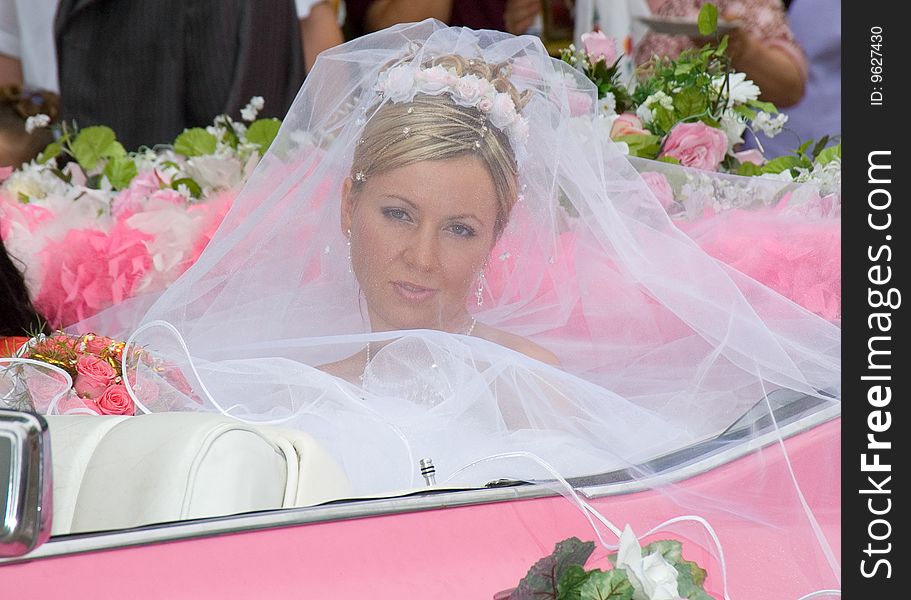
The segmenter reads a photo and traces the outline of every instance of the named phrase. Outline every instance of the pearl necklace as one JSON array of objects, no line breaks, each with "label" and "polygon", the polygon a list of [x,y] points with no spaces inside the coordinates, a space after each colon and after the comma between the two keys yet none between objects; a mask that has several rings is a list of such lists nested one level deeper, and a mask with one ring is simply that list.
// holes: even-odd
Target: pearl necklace
[{"label": "pearl necklace", "polygon": [[[362,382],[368,366],[371,361],[371,342],[368,341],[366,347],[366,357],[364,369],[364,373],[361,374],[360,379]],[[473,317],[471,323],[464,335],[471,336],[477,322]]]}]

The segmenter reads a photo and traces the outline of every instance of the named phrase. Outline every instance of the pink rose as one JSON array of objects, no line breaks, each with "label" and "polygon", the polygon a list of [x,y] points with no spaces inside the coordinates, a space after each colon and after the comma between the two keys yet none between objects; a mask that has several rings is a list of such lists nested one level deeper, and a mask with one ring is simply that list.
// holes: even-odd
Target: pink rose
[{"label": "pink rose", "polygon": [[96,401],[98,412],[104,415],[133,415],[135,410],[134,403],[132,399],[124,386],[118,384],[109,386]]},{"label": "pink rose", "polygon": [[675,204],[675,200],[674,193],[667,179],[663,174],[656,172],[643,172],[640,175],[657,199],[666,210]]},{"label": "pink rose", "polygon": [[93,334],[87,334],[92,336],[91,339],[85,339],[85,345],[86,351],[94,355],[98,355],[113,344],[115,340],[102,336],[96,336]]},{"label": "pink rose", "polygon": [[132,179],[128,187],[115,197],[112,204],[112,214],[116,220],[124,220],[136,213],[142,211],[150,196],[155,192],[161,190],[165,183],[163,179],[156,170],[141,173]]},{"label": "pink rose", "polygon": [[589,94],[569,89],[567,91],[567,99],[571,116],[580,116],[588,113],[592,110],[593,102],[592,98]]},{"label": "pink rose", "polygon": [[759,150],[755,149],[746,150],[734,153],[734,157],[741,163],[751,163],[760,166],[766,162],[765,158]]},{"label": "pink rose", "polygon": [[581,38],[584,50],[592,62],[602,60],[611,65],[617,59],[616,50],[616,43],[614,38],[606,36],[603,32],[598,31],[582,34]]},{"label": "pink rose", "polygon": [[116,371],[106,362],[94,356],[84,355],[77,360],[76,369],[77,374],[74,384],[74,389],[79,396],[85,398],[98,398],[116,378]]},{"label": "pink rose", "polygon": [[438,95],[445,91],[457,83],[458,79],[456,76],[441,65],[435,65],[434,67],[418,72],[415,78],[419,83],[419,88],[420,92],[430,95]]},{"label": "pink rose", "polygon": [[613,139],[626,135],[649,134],[649,132],[643,128],[641,121],[634,113],[623,113],[615,119],[611,128],[610,137]]},{"label": "pink rose", "polygon": [[0,182],[1,182],[8,178],[14,171],[14,167],[10,166],[0,166]]},{"label": "pink rose", "polygon": [[678,123],[667,136],[661,156],[666,156],[678,159],[683,166],[691,167],[711,171],[715,171],[725,155],[728,145],[727,136],[719,129],[713,128],[701,122],[693,123]]}]

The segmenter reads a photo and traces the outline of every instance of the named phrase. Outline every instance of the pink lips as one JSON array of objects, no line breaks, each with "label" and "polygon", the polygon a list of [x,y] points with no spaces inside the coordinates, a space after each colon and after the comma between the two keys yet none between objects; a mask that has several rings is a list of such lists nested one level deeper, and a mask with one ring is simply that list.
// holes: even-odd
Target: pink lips
[{"label": "pink lips", "polygon": [[406,282],[398,281],[391,283],[399,296],[408,301],[413,302],[422,302],[431,298],[436,294],[438,290],[433,288],[429,288]]}]

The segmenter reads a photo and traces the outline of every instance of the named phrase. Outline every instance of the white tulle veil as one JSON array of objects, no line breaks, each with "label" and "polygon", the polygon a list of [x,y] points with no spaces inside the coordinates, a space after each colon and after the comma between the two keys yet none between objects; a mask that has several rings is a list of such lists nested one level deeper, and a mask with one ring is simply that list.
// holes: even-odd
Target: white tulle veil
[{"label": "white tulle veil", "polygon": [[[807,561],[790,566],[809,580],[830,584],[838,577],[829,547],[801,493],[800,480],[789,469],[781,440],[759,450],[757,438],[776,426],[773,410],[782,394],[809,398],[816,411],[838,406],[840,329],[704,252],[675,226],[626,157],[593,125],[594,109],[578,114],[578,98],[596,99],[593,85],[567,65],[549,57],[537,38],[463,29],[428,21],[375,33],[322,53],[283,123],[278,136],[199,260],[136,320],[104,333],[124,335],[181,370],[189,386],[173,386],[154,369],[140,369],[130,382],[144,411],[212,410],[247,420],[304,428],[324,444],[347,473],[355,494],[386,494],[422,485],[417,460],[431,457],[440,482],[481,486],[494,478],[551,479],[553,475],[530,457],[475,462],[503,453],[530,453],[569,479],[626,469],[644,486],[662,489],[678,510],[667,513],[745,520],[801,543]],[[559,368],[478,336],[424,329],[373,333],[349,258],[346,237],[338,223],[342,189],[365,125],[383,101],[376,91],[381,71],[401,62],[418,66],[436,56],[453,55],[512,65],[511,83],[531,96],[521,113],[528,121],[528,140],[517,154],[520,197],[487,263],[481,307],[470,293],[465,305],[477,321],[534,342],[558,357]],[[706,496],[678,487],[655,459],[701,442],[763,453],[765,466],[729,494]],[[376,349],[360,380],[344,380],[318,367],[360,353],[370,341]],[[740,438],[718,438],[748,412],[753,416]],[[832,456],[815,475],[837,482],[838,464]],[[785,491],[767,483],[777,477],[790,483]]]}]

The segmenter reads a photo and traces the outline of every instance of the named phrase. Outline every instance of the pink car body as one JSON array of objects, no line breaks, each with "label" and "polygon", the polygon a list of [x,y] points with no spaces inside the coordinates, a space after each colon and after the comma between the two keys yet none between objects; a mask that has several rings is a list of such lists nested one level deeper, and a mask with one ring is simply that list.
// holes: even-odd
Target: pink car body
[{"label": "pink car body", "polygon": [[[0,589],[4,598],[299,598],[371,598],[375,600],[410,598],[493,598],[497,593],[516,586],[529,568],[568,536],[595,541],[594,531],[575,504],[545,487],[519,486],[346,503],[144,527],[125,531],[57,537],[27,556],[0,564]],[[793,514],[793,524],[784,529],[718,513],[707,516],[723,546],[729,598],[795,600],[814,591],[839,587],[832,561],[840,562],[840,489],[831,487],[831,477],[817,477],[819,464],[838,464],[841,422],[835,407],[782,429],[789,463],[832,554],[827,560],[820,558],[819,545],[805,514]],[[764,449],[710,457],[680,470],[677,486],[682,491],[721,497],[748,491],[760,469],[765,475],[764,490],[794,490],[777,433]],[[628,522],[638,534],[683,511],[661,491],[622,491],[606,486],[584,490],[597,510],[621,526]],[[692,525],[683,541],[684,556],[709,571],[705,588],[714,598],[722,598],[724,586],[718,555],[705,531]],[[609,568],[606,549],[598,547],[586,566]]]}]

